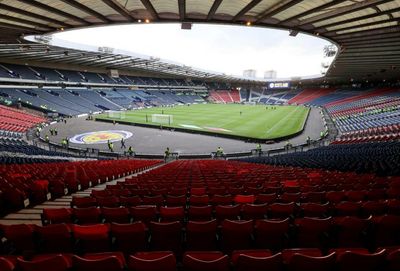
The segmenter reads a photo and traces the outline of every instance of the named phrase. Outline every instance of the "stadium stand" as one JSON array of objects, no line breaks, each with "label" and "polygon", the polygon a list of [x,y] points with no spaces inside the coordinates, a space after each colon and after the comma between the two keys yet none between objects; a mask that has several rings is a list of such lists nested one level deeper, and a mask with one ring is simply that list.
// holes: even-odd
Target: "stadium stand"
[{"label": "stadium stand", "polygon": [[[299,265],[322,266],[320,270],[334,270],[338,266],[345,266],[346,270],[353,267],[354,259],[369,259],[368,263],[380,268],[388,264],[394,264],[391,253],[398,253],[400,240],[397,229],[400,224],[398,178],[294,167],[279,167],[239,162],[199,160],[195,161],[177,161],[109,186],[104,190],[93,190],[90,197],[75,199],[71,208],[53,208],[42,211],[43,226],[25,224],[0,226],[8,254],[2,256],[3,260],[22,269],[25,265],[44,264],[41,259],[50,259],[59,253],[63,257],[75,257],[70,253],[94,259],[87,264],[104,264],[104,260],[113,255],[117,269],[107,266],[107,270],[122,270],[127,267],[136,270],[142,265],[156,265],[167,260],[172,271],[181,260],[184,266],[201,264],[201,268],[214,266],[218,270],[230,270],[230,266],[252,270],[257,266],[261,268],[277,266],[277,270]],[[191,199],[195,196],[208,196],[211,204],[203,206],[216,210],[209,217],[203,216],[201,220],[191,221]],[[168,204],[168,199],[180,195],[186,199],[174,207]],[[237,214],[221,213],[217,210],[230,207],[238,210]],[[128,203],[125,198],[136,198],[134,205]],[[69,266],[79,266],[79,262],[74,260]],[[229,198],[228,202],[220,202],[222,196]],[[149,210],[146,215],[150,219],[146,222],[144,210]],[[296,201],[286,203],[290,197]],[[29,250],[31,257],[24,256]]]},{"label": "stadium stand", "polygon": [[[47,114],[73,117],[98,112],[206,102],[224,103],[301,104],[319,108],[325,129],[316,140],[304,136],[304,143],[292,148],[290,143],[276,143],[265,151],[237,160],[178,160],[179,149],[173,160],[119,159],[108,154],[103,157],[84,158],[50,148],[50,143],[43,149],[31,143],[27,132],[48,119],[12,107],[0,106],[0,215],[10,214],[8,218],[0,220],[0,270],[9,271],[104,271],[195,271],[199,270],[246,271],[277,270],[281,271],[328,270],[400,271],[400,119],[398,22],[399,0],[353,1],[279,1],[277,5],[267,1],[184,1],[141,1],[140,5],[128,1],[122,6],[116,1],[22,1],[17,6],[10,0],[2,0],[0,6],[2,11],[0,29],[0,102],[12,106],[21,106]],[[324,48],[324,54],[335,58],[324,77],[308,79],[291,78],[292,89],[267,89],[265,81],[243,79],[194,69],[190,67],[162,61],[154,57],[143,58],[111,53],[114,48],[98,47],[94,52],[51,46],[49,33],[111,23],[137,22],[179,22],[184,26],[192,21],[275,27],[289,30],[292,37],[301,32],[331,40],[338,45],[337,49]],[[118,69],[119,78],[112,77],[110,69]],[[33,34],[33,43],[21,39]],[[166,133],[160,125],[160,142]]]},{"label": "stadium stand", "polygon": [[318,98],[329,94],[335,90],[333,89],[305,89],[292,98],[288,100],[288,103],[291,104],[303,104]]}]

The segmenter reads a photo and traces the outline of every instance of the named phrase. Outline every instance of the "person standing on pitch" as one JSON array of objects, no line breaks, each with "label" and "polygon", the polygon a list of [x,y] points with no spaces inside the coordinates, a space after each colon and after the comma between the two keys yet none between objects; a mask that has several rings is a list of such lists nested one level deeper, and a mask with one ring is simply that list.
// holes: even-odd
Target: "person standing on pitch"
[{"label": "person standing on pitch", "polygon": [[261,156],[262,150],[261,144],[259,142],[256,146],[256,153],[260,156]]},{"label": "person standing on pitch", "polygon": [[170,151],[169,147],[167,147],[164,153],[164,162],[166,162],[170,155]]},{"label": "person standing on pitch", "polygon": [[121,150],[122,148],[126,149],[125,142],[124,138],[121,138]]}]

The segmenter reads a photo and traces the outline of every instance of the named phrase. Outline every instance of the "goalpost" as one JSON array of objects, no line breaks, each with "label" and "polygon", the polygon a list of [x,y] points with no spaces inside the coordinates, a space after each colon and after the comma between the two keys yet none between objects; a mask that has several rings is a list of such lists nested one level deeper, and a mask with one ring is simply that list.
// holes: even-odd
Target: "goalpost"
[{"label": "goalpost", "polygon": [[108,118],[117,119],[125,119],[126,117],[126,112],[124,111],[109,111],[107,114]]},{"label": "goalpost", "polygon": [[166,124],[171,125],[173,122],[173,115],[157,114],[152,114],[151,117],[151,122],[156,123],[162,124]]}]

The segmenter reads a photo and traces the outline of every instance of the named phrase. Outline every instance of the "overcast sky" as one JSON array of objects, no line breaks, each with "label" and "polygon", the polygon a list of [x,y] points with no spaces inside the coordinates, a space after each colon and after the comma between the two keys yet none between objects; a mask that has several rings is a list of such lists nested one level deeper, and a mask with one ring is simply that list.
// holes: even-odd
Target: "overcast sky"
[{"label": "overcast sky", "polygon": [[96,46],[106,46],[177,62],[196,68],[219,72],[231,75],[242,75],[244,69],[255,69],[258,77],[264,77],[264,71],[272,69],[277,71],[279,78],[286,78],[296,76],[307,76],[320,74],[323,57],[323,47],[330,42],[318,38],[300,34],[295,37],[290,37],[287,31],[252,27],[194,24],[191,30],[181,30],[179,24],[142,24],[136,25],[110,26],[62,32],[55,35],[56,40],[61,39],[76,43]]}]

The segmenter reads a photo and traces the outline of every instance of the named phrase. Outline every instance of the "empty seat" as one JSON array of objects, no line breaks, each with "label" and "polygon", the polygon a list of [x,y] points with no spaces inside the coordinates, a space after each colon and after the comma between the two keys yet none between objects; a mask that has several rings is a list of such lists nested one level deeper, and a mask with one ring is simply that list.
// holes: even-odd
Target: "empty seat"
[{"label": "empty seat", "polygon": [[334,206],[334,210],[337,216],[358,216],[360,213],[361,207],[360,203],[357,202],[343,201],[339,203],[338,203]]},{"label": "empty seat", "polygon": [[315,247],[320,248],[328,246],[329,238],[329,234],[331,229],[332,223],[331,217],[323,219],[315,218],[300,218],[296,219],[294,223],[297,229],[297,233],[296,240],[298,247]]},{"label": "empty seat", "polygon": [[[15,267],[15,264],[11,261],[8,259],[4,257],[0,257],[0,270],[5,271],[13,271]],[[29,269],[24,269],[26,270],[21,270],[23,271],[28,270],[26,271],[30,271]],[[45,269],[41,269],[39,270],[43,270],[45,271]],[[31,271],[36,271],[37,270],[33,270]],[[62,271],[64,270],[59,270]],[[56,271],[58,271],[57,269]]]},{"label": "empty seat", "polygon": [[48,224],[67,223],[72,223],[72,210],[69,208],[45,208],[43,209],[42,218],[42,224],[44,225]]},{"label": "empty seat", "polygon": [[140,205],[141,206],[136,206],[129,209],[134,221],[140,221],[144,223],[148,226],[149,225],[151,221],[157,221],[157,208],[156,206],[152,206]]},{"label": "empty seat", "polygon": [[346,198],[345,192],[341,191],[330,191],[326,193],[326,198],[329,202],[333,204],[334,203],[338,203],[345,200]]},{"label": "empty seat", "polygon": [[233,199],[232,195],[217,195],[217,194],[212,197],[211,202],[214,205],[231,205],[233,203]]},{"label": "empty seat", "polygon": [[242,208],[242,218],[245,219],[264,219],[267,213],[268,207],[268,205],[266,204],[244,204]]},{"label": "empty seat", "polygon": [[89,207],[85,208],[74,208],[73,211],[74,216],[76,219],[78,224],[93,224],[100,223],[101,221],[101,211],[99,208],[95,207]]},{"label": "empty seat", "polygon": [[207,206],[190,206],[188,209],[188,216],[189,220],[200,221],[207,221],[212,219],[212,215],[213,207],[209,205]]},{"label": "empty seat", "polygon": [[98,197],[96,198],[97,202],[97,205],[101,207],[105,207],[112,208],[119,207],[120,205],[120,201],[118,197],[113,196],[109,196],[107,197]]},{"label": "empty seat", "polygon": [[349,249],[347,250],[336,250],[337,254],[337,271],[352,271],[356,270],[371,271],[378,271],[382,270],[385,262],[386,252],[384,249],[375,253],[369,253],[368,251]]},{"label": "empty seat", "polygon": [[231,205],[217,205],[215,208],[215,215],[217,219],[219,222],[225,220],[225,219],[229,219],[234,220],[239,219],[241,210],[241,206],[239,205],[229,206]]},{"label": "empty seat", "polygon": [[216,248],[216,244],[217,224],[216,219],[211,221],[206,221],[202,222],[190,221],[187,223],[186,230],[186,244],[188,250],[213,250]]},{"label": "empty seat", "polygon": [[314,256],[304,255],[300,253],[296,253],[291,256],[289,261],[287,264],[287,271],[303,271],[307,270],[320,271],[329,271],[334,270],[335,266],[336,254],[337,253],[333,252],[328,255],[324,256]]},{"label": "empty seat", "polygon": [[234,198],[234,203],[237,204],[253,204],[255,201],[255,196],[253,195],[236,195]]},{"label": "empty seat", "polygon": [[139,252],[129,257],[128,266],[131,271],[176,271],[176,260],[173,252],[169,251],[155,251],[153,252]]},{"label": "empty seat", "polygon": [[102,208],[101,209],[101,213],[106,223],[112,223],[110,222],[121,223],[129,223],[131,218],[130,217],[130,213],[128,209],[129,208],[120,208],[118,207],[114,208],[110,208],[104,207]]},{"label": "empty seat", "polygon": [[302,215],[305,217],[310,217],[323,218],[327,216],[329,210],[329,206],[326,202],[326,204],[312,203],[302,203],[300,207],[301,209]]},{"label": "empty seat", "polygon": [[222,223],[222,241],[221,246],[226,253],[230,253],[231,251],[236,250],[248,249],[251,247],[251,243],[253,230],[253,221],[251,220],[246,221],[240,220],[224,220]]},{"label": "empty seat", "polygon": [[95,225],[85,225],[87,226],[73,225],[72,228],[74,237],[78,242],[78,246],[81,251],[88,252],[101,252],[110,250],[109,228],[109,224],[97,224]]},{"label": "empty seat", "polygon": [[289,228],[290,226],[289,222],[289,218],[282,220],[256,220],[254,228],[254,233],[255,243],[258,248],[266,248],[276,250],[280,250],[287,245],[288,241]]},{"label": "empty seat", "polygon": [[268,218],[275,218],[284,219],[288,217],[291,217],[295,215],[296,209],[295,203],[291,202],[293,203],[274,203],[269,205],[268,210]]},{"label": "empty seat", "polygon": [[277,194],[273,193],[269,194],[257,194],[255,202],[258,204],[271,204],[275,202],[277,198]]},{"label": "empty seat", "polygon": [[335,225],[336,229],[335,230],[336,234],[334,239],[337,247],[365,247],[367,244],[367,231],[370,223],[370,219],[362,219],[357,217],[351,216],[346,217],[339,217],[335,218]]},{"label": "empty seat", "polygon": [[17,260],[17,264],[18,268],[22,271],[65,271],[70,269],[71,268],[71,264],[63,255],[59,254],[55,255],[36,260],[28,261],[21,259],[23,258],[18,258]]},{"label": "empty seat", "polygon": [[185,214],[184,209],[182,206],[176,207],[167,207],[161,206],[160,209],[160,217],[162,221],[183,221],[184,219]]},{"label": "empty seat", "polygon": [[97,202],[96,198],[92,197],[74,197],[72,198],[71,207],[84,208],[90,207],[97,206]]},{"label": "empty seat", "polygon": [[394,246],[400,244],[400,231],[399,233],[400,225],[400,216],[390,215],[384,215],[384,216],[373,218],[374,232],[374,238],[376,246]]},{"label": "empty seat", "polygon": [[16,253],[22,253],[28,251],[33,251],[35,248],[34,237],[33,233],[34,231],[34,227],[33,225],[25,224],[19,224],[15,225],[9,225],[3,226],[4,236],[11,244]]},{"label": "empty seat", "polygon": [[202,271],[206,270],[213,271],[229,271],[229,260],[228,256],[220,252],[215,251],[199,252],[193,252],[189,251],[184,254],[182,262],[183,264],[183,270],[188,271]]},{"label": "empty seat", "polygon": [[209,196],[207,195],[191,195],[190,200],[189,198],[190,206],[207,206],[209,204],[210,200]]},{"label": "empty seat", "polygon": [[116,250],[124,252],[127,255],[133,252],[142,251],[147,250],[147,234],[146,225],[141,222],[137,222],[128,224],[123,224],[111,223],[111,234],[115,239],[115,244]]},{"label": "empty seat", "polygon": [[47,253],[71,252],[73,249],[73,242],[71,236],[71,229],[68,225],[64,224],[51,224],[43,227],[39,226],[35,226],[35,232],[37,233],[40,244],[40,251],[49,252]]},{"label": "empty seat", "polygon": [[126,207],[137,206],[142,204],[141,198],[137,196],[133,196],[125,197],[121,196],[123,197],[120,197],[120,203],[121,205]]},{"label": "empty seat", "polygon": [[103,271],[120,271],[124,270],[125,266],[125,260],[123,254],[118,252],[106,252],[108,253],[86,254],[82,257],[74,255],[73,260],[74,270],[79,271],[86,271],[90,270]]},{"label": "empty seat", "polygon": [[233,260],[233,264],[235,268],[235,270],[240,271],[262,271],[266,270],[273,271],[283,271],[283,265],[282,254],[278,253],[274,255],[266,255],[269,253],[261,253],[259,254],[242,252],[238,252],[238,255],[235,256],[236,260]]},{"label": "empty seat", "polygon": [[175,196],[171,195],[167,195],[166,200],[166,206],[171,207],[184,207],[186,206],[186,202],[187,200],[186,195]]},{"label": "empty seat", "polygon": [[150,205],[163,206],[164,204],[164,197],[162,195],[159,195],[155,196],[146,196],[142,197],[142,204],[145,205]]},{"label": "empty seat", "polygon": [[172,251],[176,253],[181,250],[182,226],[180,222],[177,221],[173,222],[150,222],[151,238],[151,248],[154,250],[165,250]]}]

